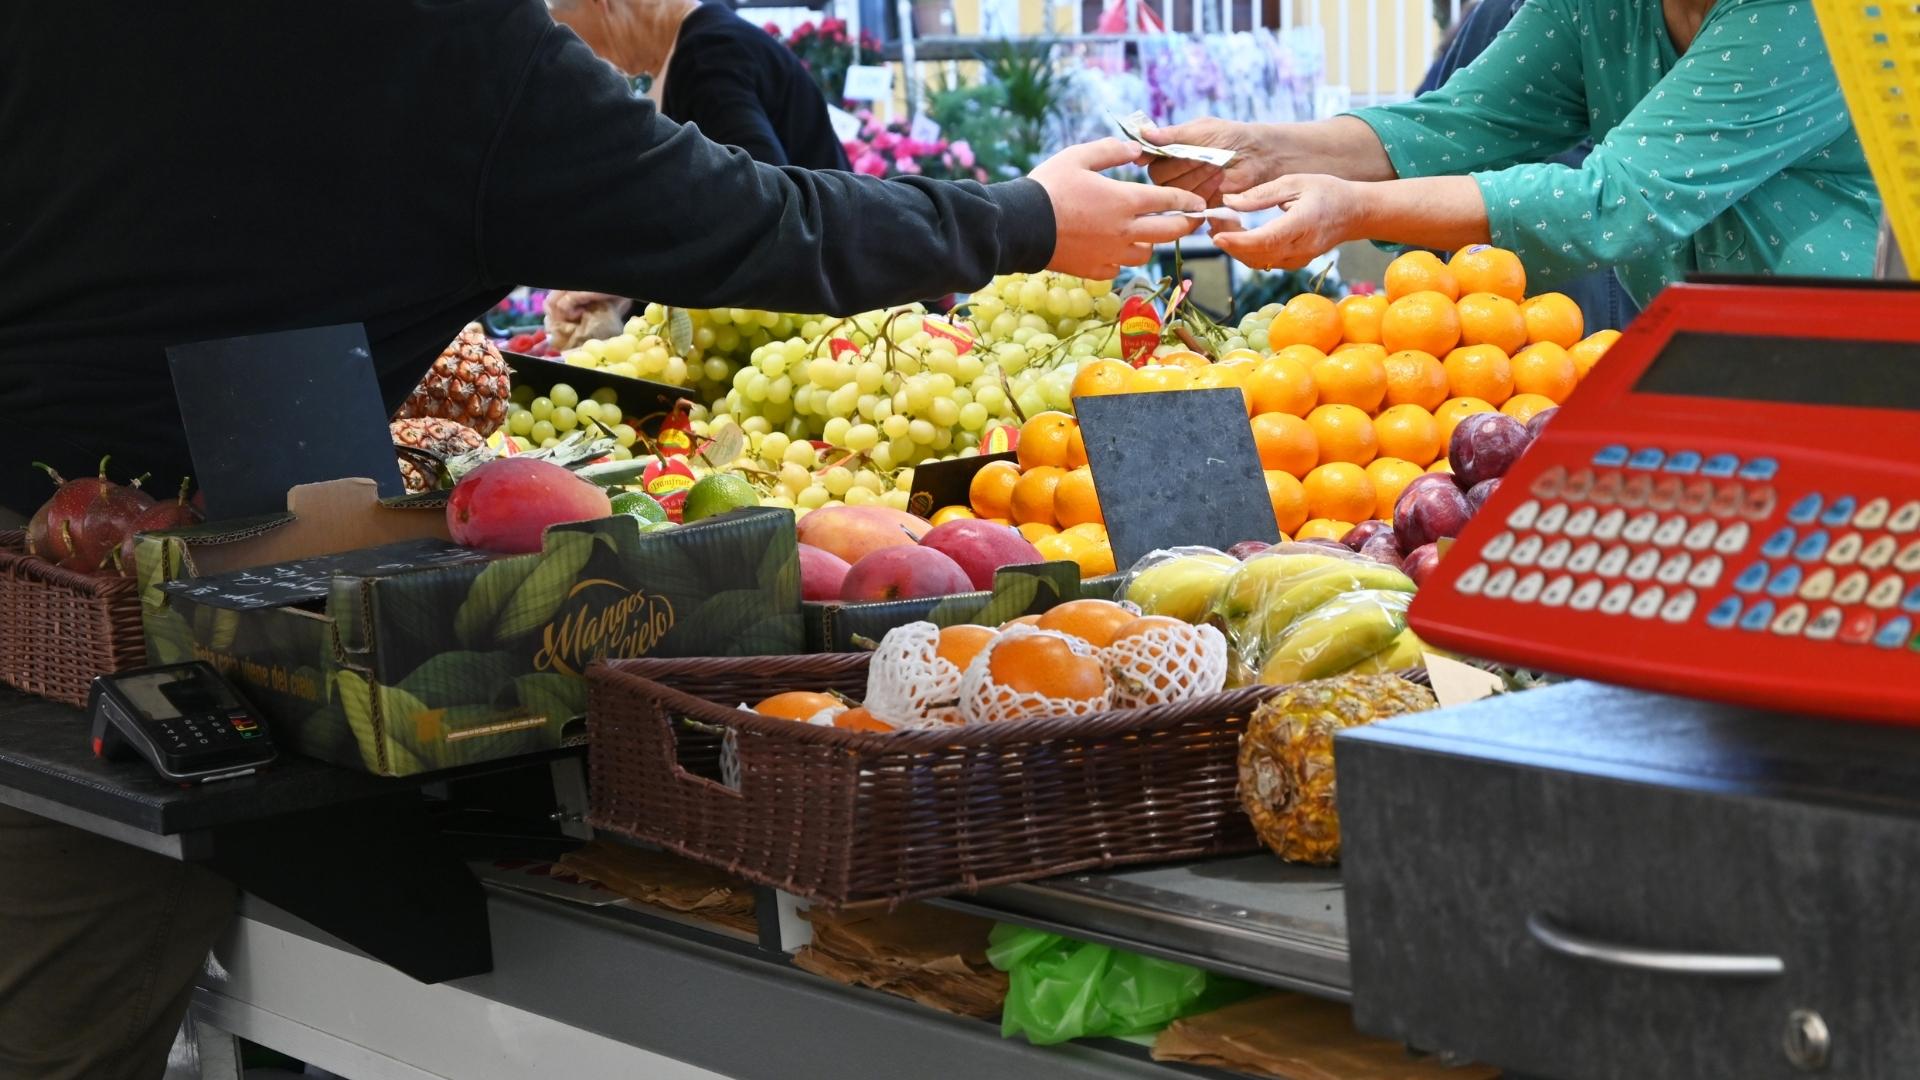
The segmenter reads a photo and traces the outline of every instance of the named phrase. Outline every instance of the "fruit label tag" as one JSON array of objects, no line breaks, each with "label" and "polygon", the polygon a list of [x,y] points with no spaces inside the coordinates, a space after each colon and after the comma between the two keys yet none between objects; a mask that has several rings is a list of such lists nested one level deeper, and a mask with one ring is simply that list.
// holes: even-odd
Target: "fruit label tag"
[{"label": "fruit label tag", "polygon": [[1000,455],[1017,450],[1019,434],[1019,427],[1009,424],[996,424],[990,426],[983,434],[978,448],[981,456]]},{"label": "fruit label tag", "polygon": [[1155,550],[1190,545],[1227,549],[1243,541],[1279,542],[1279,529],[1240,390],[1225,388],[1082,397],[1076,403],[1089,464],[1117,564],[1124,569]]},{"label": "fruit label tag", "polygon": [[364,329],[358,323],[263,334],[172,346],[166,350],[197,484],[206,496],[208,518],[212,521],[285,512],[291,487],[346,478],[370,478],[383,499],[404,495],[394,445]]},{"label": "fruit label tag", "polygon": [[682,518],[682,508],[689,490],[696,480],[691,468],[683,458],[676,457],[650,463],[643,472],[642,479],[643,490],[654,498],[666,511],[670,520],[679,523]]},{"label": "fruit label tag", "polygon": [[691,454],[693,447],[693,434],[691,429],[690,404],[683,400],[678,402],[662,422],[656,441],[660,454],[669,457],[679,457]]},{"label": "fruit label tag", "polygon": [[893,97],[894,75],[890,65],[866,65],[854,64],[847,68],[842,96],[844,100],[869,102]]},{"label": "fruit label tag", "polygon": [[854,354],[853,359],[858,359],[859,347],[850,340],[836,336],[828,342],[832,359],[839,360],[845,359],[849,353]]},{"label": "fruit label tag", "polygon": [[975,346],[975,341],[972,335],[952,322],[936,316],[925,316],[923,320],[923,328],[930,336],[945,339],[954,344],[958,355],[964,355],[972,351]]},{"label": "fruit label tag", "polygon": [[1146,366],[1161,341],[1162,321],[1150,298],[1141,296],[1127,298],[1119,312],[1118,323],[1121,335],[1123,358],[1135,368]]}]

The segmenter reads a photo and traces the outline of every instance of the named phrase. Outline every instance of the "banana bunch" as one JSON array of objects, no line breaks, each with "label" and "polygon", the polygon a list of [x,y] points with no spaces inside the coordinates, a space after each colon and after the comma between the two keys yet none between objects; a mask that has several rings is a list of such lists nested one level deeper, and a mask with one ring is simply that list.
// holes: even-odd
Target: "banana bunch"
[{"label": "banana bunch", "polygon": [[1209,549],[1176,549],[1134,571],[1124,596],[1147,614],[1166,615],[1194,623],[1211,622],[1223,629],[1234,652],[1235,668],[1265,684],[1286,684],[1349,672],[1389,672],[1421,666],[1425,645],[1407,628],[1406,613],[1416,586],[1402,571],[1374,560],[1319,547],[1284,545],[1241,562]]}]

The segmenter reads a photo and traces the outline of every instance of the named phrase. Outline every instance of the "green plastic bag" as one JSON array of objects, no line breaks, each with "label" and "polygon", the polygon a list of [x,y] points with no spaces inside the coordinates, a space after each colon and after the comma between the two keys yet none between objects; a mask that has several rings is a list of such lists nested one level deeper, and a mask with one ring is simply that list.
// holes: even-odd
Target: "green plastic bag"
[{"label": "green plastic bag", "polygon": [[1253,986],[1192,967],[1002,923],[991,932],[987,959],[1010,977],[1001,1026],[1004,1038],[1023,1033],[1033,1045],[1048,1045],[1085,1037],[1120,1037],[1156,1032],[1181,1017],[1217,1008],[1255,992]]}]

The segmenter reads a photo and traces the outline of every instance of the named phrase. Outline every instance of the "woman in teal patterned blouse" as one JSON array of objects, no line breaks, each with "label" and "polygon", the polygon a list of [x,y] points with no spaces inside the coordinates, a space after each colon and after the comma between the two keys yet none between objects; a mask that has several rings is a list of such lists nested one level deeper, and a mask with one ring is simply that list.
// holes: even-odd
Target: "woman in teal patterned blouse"
[{"label": "woman in teal patterned blouse", "polygon": [[[1496,42],[1443,86],[1412,101],[1305,124],[1240,124],[1210,119],[1154,130],[1151,140],[1229,147],[1242,153],[1224,170],[1183,161],[1156,161],[1155,181],[1186,187],[1242,211],[1280,207],[1286,211],[1258,229],[1218,235],[1220,247],[1251,266],[1297,266],[1344,241],[1370,239],[1444,250],[1485,242],[1516,250],[1536,282],[1547,284],[1611,266],[1638,303],[1691,273],[1871,276],[1880,204],[1809,0],[1528,0]],[[1596,147],[1579,168],[1545,161],[1590,137]]]}]

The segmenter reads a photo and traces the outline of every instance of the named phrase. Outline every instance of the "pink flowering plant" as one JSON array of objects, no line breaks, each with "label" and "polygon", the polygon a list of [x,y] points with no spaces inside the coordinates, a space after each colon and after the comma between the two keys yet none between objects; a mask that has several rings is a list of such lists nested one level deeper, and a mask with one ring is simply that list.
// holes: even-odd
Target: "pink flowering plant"
[{"label": "pink flowering plant", "polygon": [[[880,41],[867,31],[861,31],[857,44],[848,32],[847,21],[837,18],[826,18],[817,23],[809,21],[801,24],[782,41],[801,61],[829,101],[839,101],[848,67],[856,63],[867,65],[882,63],[883,56]],[[782,38],[778,26],[770,22],[763,28],[776,38]]]},{"label": "pink flowering plant", "polygon": [[988,181],[989,176],[966,139],[949,141],[942,136],[929,140],[913,138],[909,125],[903,122],[880,124],[867,109],[856,113],[862,124],[859,136],[843,144],[854,171],[878,177],[925,176],[936,179]]}]

